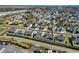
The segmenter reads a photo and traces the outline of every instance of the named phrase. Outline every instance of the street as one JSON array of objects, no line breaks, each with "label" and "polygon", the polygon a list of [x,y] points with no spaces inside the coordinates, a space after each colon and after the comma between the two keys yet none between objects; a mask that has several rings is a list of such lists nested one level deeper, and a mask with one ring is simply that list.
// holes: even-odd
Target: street
[{"label": "street", "polygon": [[25,42],[30,43],[34,45],[37,45],[50,49],[60,50],[69,52],[74,53],[79,53],[79,51],[77,50],[64,47],[55,45],[47,44],[49,43],[40,42],[33,40],[22,38],[10,36],[0,36],[0,38],[6,38],[10,39],[13,38],[13,39],[18,41],[16,42]]}]

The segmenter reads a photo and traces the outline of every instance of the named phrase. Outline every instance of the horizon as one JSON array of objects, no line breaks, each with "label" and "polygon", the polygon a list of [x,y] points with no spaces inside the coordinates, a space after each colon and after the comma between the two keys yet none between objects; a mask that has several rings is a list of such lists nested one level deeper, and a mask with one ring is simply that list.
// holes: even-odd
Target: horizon
[{"label": "horizon", "polygon": [[79,5],[0,5],[0,8],[31,8],[38,7],[36,8],[43,7],[60,7],[58,6],[65,7],[79,7]]}]

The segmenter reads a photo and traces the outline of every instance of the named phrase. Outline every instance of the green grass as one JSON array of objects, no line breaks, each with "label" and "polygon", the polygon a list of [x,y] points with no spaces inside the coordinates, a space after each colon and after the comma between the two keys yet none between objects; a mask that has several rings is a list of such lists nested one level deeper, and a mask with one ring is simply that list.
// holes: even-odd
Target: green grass
[{"label": "green grass", "polygon": [[1,43],[2,42],[6,41],[4,42],[9,42],[10,40],[4,38],[0,38]]},{"label": "green grass", "polygon": [[3,35],[8,31],[6,30],[2,33],[0,34]]}]

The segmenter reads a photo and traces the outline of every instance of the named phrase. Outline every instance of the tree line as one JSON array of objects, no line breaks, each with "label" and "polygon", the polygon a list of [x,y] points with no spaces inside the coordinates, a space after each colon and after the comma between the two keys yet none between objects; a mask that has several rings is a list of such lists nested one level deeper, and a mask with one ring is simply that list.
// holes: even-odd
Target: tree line
[{"label": "tree line", "polygon": [[0,8],[0,12],[12,11],[18,10],[22,10],[24,8]]}]

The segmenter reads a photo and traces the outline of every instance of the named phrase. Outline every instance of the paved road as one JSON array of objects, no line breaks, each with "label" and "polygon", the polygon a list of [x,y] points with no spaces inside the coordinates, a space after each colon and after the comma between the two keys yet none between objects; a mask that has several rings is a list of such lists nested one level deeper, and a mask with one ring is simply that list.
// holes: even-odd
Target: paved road
[{"label": "paved road", "polygon": [[23,49],[14,45],[0,45],[1,49],[0,48],[0,53],[31,53],[31,51],[27,49]]},{"label": "paved road", "polygon": [[60,46],[54,45],[53,45],[46,43],[40,42],[33,40],[22,38],[10,36],[0,36],[0,38],[8,38],[9,39],[14,38],[14,39],[18,41],[16,42],[25,42],[30,43],[35,45],[39,45],[50,49],[60,50],[64,51],[62,50],[72,53],[70,52],[75,53],[79,53],[79,50],[72,49]]}]

